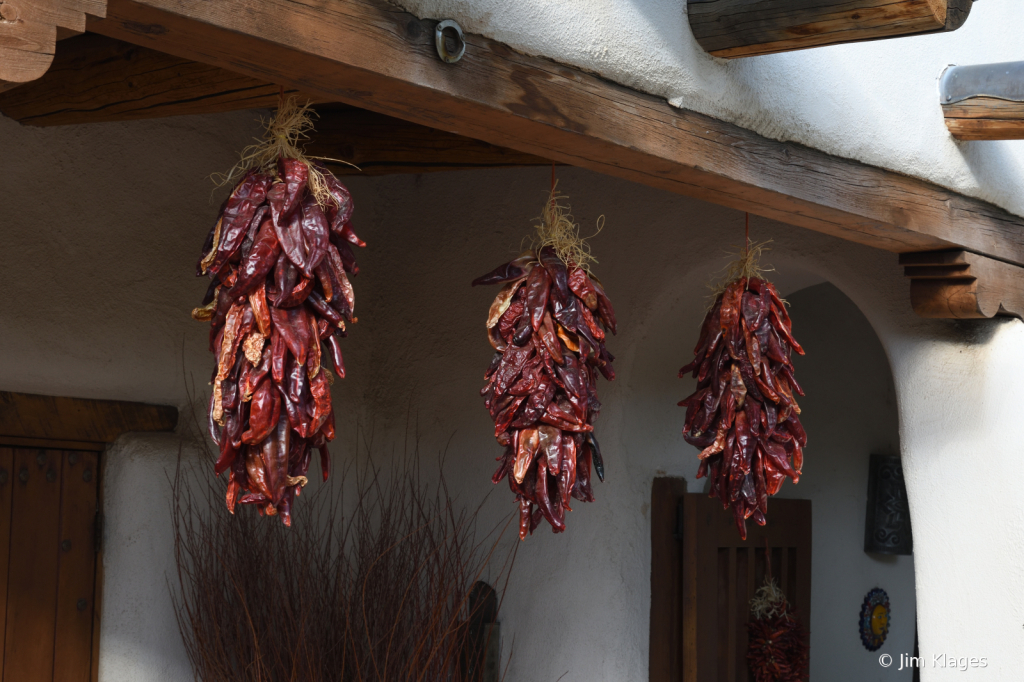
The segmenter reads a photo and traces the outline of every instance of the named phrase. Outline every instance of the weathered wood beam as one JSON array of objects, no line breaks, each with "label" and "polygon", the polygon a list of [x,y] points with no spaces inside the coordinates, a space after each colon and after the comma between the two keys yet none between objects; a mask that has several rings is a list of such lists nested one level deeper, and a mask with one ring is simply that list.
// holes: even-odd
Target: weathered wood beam
[{"label": "weathered wood beam", "polygon": [[916,313],[924,317],[963,319],[991,318],[997,315],[1012,316],[1024,319],[1024,269],[962,250],[946,250],[933,252],[900,254],[900,264],[905,266],[905,275],[911,279],[911,302]]},{"label": "weathered wood beam", "polygon": [[[275,107],[279,101],[279,85],[95,34],[87,34],[61,42],[52,66],[42,78],[0,96],[0,112],[24,124],[36,127],[159,118],[179,115],[213,113],[243,109]],[[346,105],[317,105],[319,119],[308,150],[311,154],[354,163],[360,170],[338,163],[329,163],[335,173],[373,175],[548,164],[547,159]],[[300,100],[318,102],[318,98],[287,88],[285,95],[296,94]]]},{"label": "weathered wood beam", "polygon": [[9,445],[95,449],[103,444],[112,442],[123,433],[138,431],[172,431],[176,426],[178,413],[175,407],[130,402],[47,396],[6,392],[0,392],[0,444]]},{"label": "weathered wood beam", "polygon": [[1015,140],[1024,139],[1024,62],[1012,62],[966,66],[951,66],[944,71],[940,79],[940,101],[947,126],[954,137],[961,140]]},{"label": "weathered wood beam", "polygon": [[[94,34],[87,34],[61,41],[50,69],[37,80],[0,95],[0,112],[26,125],[47,126],[159,118],[170,116],[211,113],[276,106],[279,96],[279,85],[205,64],[183,59],[121,41]],[[286,94],[296,94],[295,88],[287,88]]]},{"label": "weathered wood beam", "polygon": [[52,61],[57,40],[62,37],[85,31],[86,16],[100,17],[105,16],[106,0],[0,0],[0,92],[36,79],[44,74]]},{"label": "weathered wood beam", "polygon": [[286,0],[220,0],[215,3],[186,0],[110,0],[107,19],[90,22],[90,30],[186,58],[196,60],[409,121],[716,203],[894,252],[923,251],[957,247],[1024,265],[1024,220],[997,207],[926,182],[793,144],[775,141],[710,117],[669,106],[666,102],[548,60],[521,54],[500,43],[469,35],[466,56],[454,66],[443,63],[435,53],[432,22],[420,20],[378,0],[335,0],[308,4]]},{"label": "weathered wood beam", "polygon": [[541,157],[369,111],[348,106],[335,104],[317,106],[318,119],[306,151],[312,155],[345,161],[358,167],[327,160],[327,164],[335,175],[380,175],[507,167],[550,165],[553,161]]},{"label": "weathered wood beam", "polygon": [[955,138],[962,140],[1024,140],[1024,102],[1016,102],[987,97],[977,97],[949,105],[942,105],[943,113],[947,127]]},{"label": "weathered wood beam", "polygon": [[712,55],[727,58],[745,57],[846,43],[955,30],[965,23],[974,0],[689,0],[687,6],[688,19],[697,42]]}]

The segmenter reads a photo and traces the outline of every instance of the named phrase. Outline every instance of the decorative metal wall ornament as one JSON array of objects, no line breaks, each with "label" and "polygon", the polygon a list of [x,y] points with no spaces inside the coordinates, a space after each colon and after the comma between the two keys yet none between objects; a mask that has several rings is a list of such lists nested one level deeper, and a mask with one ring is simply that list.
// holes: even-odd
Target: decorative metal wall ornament
[{"label": "decorative metal wall ornament", "polygon": [[864,552],[895,555],[909,555],[913,553],[913,544],[908,499],[900,458],[896,456],[879,455],[871,454],[870,461]]},{"label": "decorative metal wall ornament", "polygon": [[891,617],[889,600],[885,591],[880,588],[873,588],[866,596],[860,612],[860,635],[865,648],[870,651],[876,651],[882,646],[888,634]]}]

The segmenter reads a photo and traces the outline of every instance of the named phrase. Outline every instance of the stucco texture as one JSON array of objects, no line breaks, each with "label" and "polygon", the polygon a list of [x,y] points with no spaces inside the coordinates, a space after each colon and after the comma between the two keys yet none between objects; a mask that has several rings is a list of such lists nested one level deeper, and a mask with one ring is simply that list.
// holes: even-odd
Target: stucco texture
[{"label": "stucco texture", "polygon": [[[811,438],[804,480],[785,494],[812,498],[815,506],[814,679],[882,680],[909,674],[882,670],[856,637],[857,608],[865,591],[876,584],[891,591],[894,611],[893,655],[912,652],[913,570],[922,654],[988,657],[988,667],[963,673],[928,667],[921,679],[1017,680],[1024,641],[1024,523],[1014,474],[1020,459],[1024,325],[1015,320],[958,323],[917,319],[896,256],[782,224],[753,218],[752,238],[774,240],[769,258],[812,355],[797,369],[810,394],[803,402]],[[0,274],[0,384],[5,390],[186,405],[186,381],[204,389],[212,362],[205,328],[187,315],[206,289],[193,275],[195,261],[218,204],[206,175],[231,166],[237,150],[257,132],[250,113],[35,131],[0,118],[0,170],[6,179]],[[607,226],[592,242],[599,274],[619,311],[621,331],[610,343],[619,377],[600,386],[603,409],[598,423],[609,479],[596,487],[597,503],[576,506],[564,536],[540,532],[522,544],[501,618],[506,652],[516,637],[509,681],[646,679],[650,593],[650,491],[656,475],[684,476],[697,491],[695,451],[682,441],[680,400],[689,386],[674,376],[689,354],[707,302],[707,285],[743,236],[743,214],[581,170],[562,169],[558,175],[586,235],[602,213]],[[371,244],[358,254],[357,323],[344,343],[348,377],[333,386],[340,434],[333,455],[346,462],[357,427],[373,431],[383,457],[402,445],[410,418],[429,457],[447,447],[448,477],[460,499],[472,506],[486,494],[498,449],[477,389],[491,354],[482,325],[494,288],[469,288],[469,281],[515,254],[541,207],[549,181],[546,168],[351,179],[357,232]],[[188,674],[166,593],[170,562],[167,470],[177,454],[176,437],[126,435],[106,457],[105,485],[107,525],[100,672],[102,682],[177,680]],[[874,451],[903,454],[916,537],[914,560],[880,561],[862,553],[867,456]],[[511,494],[498,487],[483,506],[483,526],[513,511]]]},{"label": "stucco texture", "polygon": [[1024,216],[1024,141],[957,142],[950,136],[940,111],[937,80],[945,66],[1017,61],[1024,58],[1024,37],[1020,36],[1020,0],[987,0],[975,3],[966,24],[957,31],[730,60],[712,57],[697,44],[688,24],[685,0],[516,0],[396,0],[400,5],[422,18],[457,19],[466,31],[484,35],[523,51],[595,72],[615,82],[667,99],[672,105],[729,121],[773,139],[798,142],[837,155],[927,179],[954,190],[990,201]]}]

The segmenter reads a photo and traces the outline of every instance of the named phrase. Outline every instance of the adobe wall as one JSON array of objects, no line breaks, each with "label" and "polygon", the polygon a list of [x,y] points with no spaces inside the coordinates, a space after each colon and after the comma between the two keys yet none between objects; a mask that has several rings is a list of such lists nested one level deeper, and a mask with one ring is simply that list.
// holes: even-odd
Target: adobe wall
[{"label": "adobe wall", "polygon": [[[803,402],[812,441],[804,480],[786,493],[815,499],[814,637],[833,632],[836,644],[814,666],[844,662],[824,678],[890,679],[856,640],[857,606],[875,582],[894,598],[892,654],[912,651],[913,570],[922,653],[988,657],[989,666],[955,679],[1016,680],[1021,639],[1024,530],[1014,466],[1020,459],[1024,324],[1014,320],[966,323],[919,320],[910,309],[907,285],[893,255],[769,221],[752,219],[753,239],[772,238],[776,280],[792,297],[797,333],[815,352],[798,374],[811,393]],[[185,380],[204,388],[212,365],[204,327],[187,315],[206,289],[191,273],[216,207],[206,175],[228,167],[256,130],[244,113],[46,130],[27,129],[0,118],[1,170],[7,180],[0,271],[0,386],[5,390],[186,405]],[[523,543],[502,620],[505,634],[517,638],[509,680],[622,680],[646,677],[650,583],[650,489],[654,475],[693,477],[696,453],[679,436],[687,384],[675,378],[693,343],[706,303],[706,284],[742,238],[743,214],[584,171],[561,169],[558,174],[586,234],[600,214],[606,215],[606,229],[592,242],[599,273],[619,311],[621,332],[610,343],[620,378],[600,386],[603,409],[598,423],[609,479],[596,487],[597,503],[576,506],[564,536],[542,532]],[[371,246],[358,255],[362,271],[355,281],[359,321],[344,344],[349,377],[333,386],[340,432],[334,457],[349,457],[356,427],[373,430],[384,456],[400,447],[412,414],[424,454],[448,448],[448,476],[468,504],[487,493],[497,451],[477,390],[491,354],[482,323],[494,290],[468,287],[470,281],[514,254],[544,201],[549,171],[541,168],[352,179],[357,231]],[[101,665],[102,682],[187,679],[188,667],[176,634],[165,581],[171,574],[166,471],[178,453],[175,437],[128,435],[106,456],[107,527]],[[898,450],[905,460],[915,533],[915,558],[886,563],[862,553],[866,458],[872,451]],[[512,510],[511,494],[501,487],[484,506],[484,519],[496,519]],[[827,279],[850,298],[867,319],[857,323],[846,299],[819,284]],[[923,681],[945,679],[952,671],[928,668]]]}]

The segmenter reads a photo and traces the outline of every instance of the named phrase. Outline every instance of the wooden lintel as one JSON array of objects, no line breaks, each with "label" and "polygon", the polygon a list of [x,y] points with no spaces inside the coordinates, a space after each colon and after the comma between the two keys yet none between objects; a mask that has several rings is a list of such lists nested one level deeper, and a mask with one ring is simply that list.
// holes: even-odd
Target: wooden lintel
[{"label": "wooden lintel", "polygon": [[[61,42],[53,65],[42,78],[0,96],[0,112],[26,125],[49,126],[122,121],[273,107],[279,103],[280,86],[214,66],[181,58],[100,35],[88,34]],[[318,121],[307,150],[310,154],[354,163],[359,169],[340,163],[330,163],[334,173],[371,175],[550,164],[547,159],[346,105],[317,105]],[[296,95],[300,101],[315,103],[323,99],[287,87],[285,96]]]},{"label": "wooden lintel", "polygon": [[333,100],[534,155],[620,177],[895,252],[921,251],[960,247],[1024,265],[1024,220],[988,203],[952,192],[933,184],[797,145],[771,140],[707,116],[671,107],[661,98],[645,95],[576,69],[514,51],[501,43],[468,34],[466,55],[454,66],[438,59],[433,36],[435,22],[419,19],[380,0],[338,0],[303,4],[288,0],[219,0],[215,3],[186,0],[109,0],[107,19],[91,21],[88,30],[297,89],[328,101]]},{"label": "wooden lintel", "polygon": [[137,431],[174,431],[179,413],[175,407],[130,402],[61,397],[5,392],[0,392],[0,444],[17,445],[57,446],[78,449],[101,449],[102,444],[110,443],[123,433]]},{"label": "wooden lintel", "polygon": [[688,0],[687,11],[690,25],[697,42],[712,55],[727,58],[745,57],[846,43],[956,30],[965,23],[974,0],[818,0],[812,3],[805,0]]},{"label": "wooden lintel", "polygon": [[1024,319],[1024,268],[961,250],[945,250],[932,252],[900,254],[900,264],[904,266],[906,276],[911,279],[911,302],[916,313],[927,318],[966,319],[991,318],[997,315],[1012,316]]},{"label": "wooden lintel", "polygon": [[990,97],[979,96],[942,106],[946,124],[953,136],[961,140],[1024,140],[1024,101],[1012,101]]},{"label": "wooden lintel", "polygon": [[85,31],[86,16],[103,17],[106,11],[106,0],[1,0],[0,5],[0,92],[41,77],[46,71],[52,61],[57,40],[67,36]]}]

